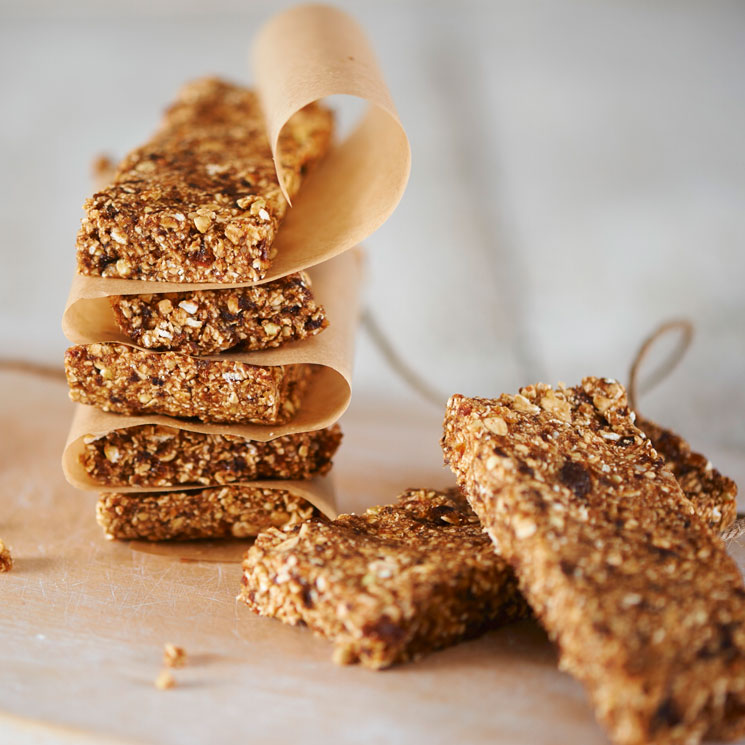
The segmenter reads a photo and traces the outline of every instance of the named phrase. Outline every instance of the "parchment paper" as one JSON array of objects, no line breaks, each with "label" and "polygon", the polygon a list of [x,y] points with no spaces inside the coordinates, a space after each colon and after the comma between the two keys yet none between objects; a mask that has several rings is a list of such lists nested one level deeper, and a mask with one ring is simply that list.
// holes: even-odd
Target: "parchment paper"
[{"label": "parchment paper", "polygon": [[[333,149],[308,177],[280,229],[274,245],[279,253],[263,283],[325,261],[357,245],[379,227],[395,209],[405,189],[410,169],[410,148],[372,50],[360,26],[341,10],[319,5],[294,7],[272,18],[256,36],[251,57],[256,87],[260,96],[279,175],[281,155],[276,149],[280,130],[295,112],[312,101],[339,94],[355,96],[368,102],[367,111],[349,137]],[[173,283],[75,276],[63,318],[63,331],[74,342],[82,336],[80,325],[98,299],[115,294],[136,294],[244,286],[260,283],[215,284]]]},{"label": "parchment paper", "polygon": [[[147,424],[159,424],[196,432],[239,435],[251,440],[266,441],[285,434],[317,430],[331,425],[344,413],[351,398],[351,380],[354,352],[354,341],[358,310],[359,288],[362,275],[362,251],[353,249],[314,269],[314,290],[319,300],[325,304],[330,320],[329,327],[317,336],[273,350],[247,353],[224,353],[219,359],[232,359],[252,364],[269,365],[304,363],[321,365],[320,369],[314,374],[299,411],[289,423],[281,425],[236,424],[212,424],[159,415],[143,415],[129,416],[104,412],[92,406],[77,404],[63,455],[63,469],[69,482],[81,488],[101,488],[90,482],[77,461],[84,447],[83,439],[87,436],[100,437],[114,430]],[[100,321],[91,321],[93,328],[104,328],[108,301],[102,300]],[[96,340],[120,340],[120,336],[113,337]]]}]

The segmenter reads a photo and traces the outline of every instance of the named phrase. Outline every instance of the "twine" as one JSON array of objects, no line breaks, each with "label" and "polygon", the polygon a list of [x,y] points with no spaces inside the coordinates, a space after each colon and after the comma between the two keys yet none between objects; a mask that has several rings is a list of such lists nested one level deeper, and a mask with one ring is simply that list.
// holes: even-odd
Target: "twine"
[{"label": "twine", "polygon": [[[686,319],[673,319],[662,324],[648,337],[644,340],[633,361],[630,369],[628,390],[628,399],[631,410],[637,411],[638,392],[646,393],[653,389],[671,373],[680,362],[691,344],[694,332],[694,327],[691,321]],[[677,346],[666,360],[647,377],[643,384],[639,384],[639,370],[650,350],[661,337],[670,332],[676,330],[681,332],[681,337]]]}]

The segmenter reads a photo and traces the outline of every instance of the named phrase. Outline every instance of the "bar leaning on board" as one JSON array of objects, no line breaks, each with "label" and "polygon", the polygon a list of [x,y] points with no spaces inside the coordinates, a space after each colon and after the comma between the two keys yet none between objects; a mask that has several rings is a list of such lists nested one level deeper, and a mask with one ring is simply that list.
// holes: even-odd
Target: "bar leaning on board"
[{"label": "bar leaning on board", "polygon": [[[215,78],[204,78],[185,85],[166,113],[159,129],[146,144],[130,153],[119,165],[112,182],[85,202],[85,214],[77,242],[77,265],[79,274],[116,278],[179,282],[255,282],[264,277],[273,260],[272,244],[288,207],[279,185],[259,103],[253,91]],[[331,111],[315,102],[293,115],[280,135],[280,150],[289,198],[297,194],[304,175],[329,149],[333,125]]]},{"label": "bar leaning on board", "polygon": [[195,355],[209,355],[228,350],[253,351],[270,348],[316,335],[328,326],[324,308],[315,302],[309,277],[304,271],[261,285],[221,290],[198,290],[175,293],[109,296],[118,328],[135,344],[144,348],[162,351],[170,350]]},{"label": "bar leaning on board", "polygon": [[377,670],[477,635],[493,627],[527,615],[528,610],[517,589],[511,569],[495,553],[476,516],[457,490],[442,492],[421,489],[406,491],[395,504],[373,508],[361,515],[342,515],[330,523],[313,520],[282,530],[270,530],[260,534],[244,559],[242,599],[257,613],[295,625],[301,622],[335,643],[334,660],[341,663],[357,662]]},{"label": "bar leaning on board", "polygon": [[552,638],[559,643],[561,667],[585,683],[597,717],[617,744],[697,743],[703,737],[732,737],[745,731],[745,591],[740,573],[718,536],[695,513],[694,507],[649,441],[634,424],[622,385],[608,379],[585,378],[579,387],[553,389],[543,384],[523,388],[517,396],[503,395],[495,400],[454,396],[448,401],[443,438],[444,454],[478,516],[501,553],[513,567],[525,597]]},{"label": "bar leaning on board", "polygon": [[100,437],[86,439],[80,462],[88,476],[98,485],[113,487],[159,488],[177,486],[216,485],[268,479],[305,480],[328,473],[332,464],[331,460],[341,442],[342,434],[338,424],[317,431],[289,434],[264,442],[247,440],[240,436],[225,434],[208,434],[159,425],[147,424],[112,431]]},{"label": "bar leaning on board", "polygon": [[723,531],[733,523],[737,515],[736,495],[738,490],[735,482],[718,471],[704,455],[691,450],[689,443],[676,433],[638,415],[634,423],[648,436],[657,453],[662,456],[686,495],[693,503],[697,513],[717,532]]},{"label": "bar leaning on board", "polygon": [[187,540],[230,537],[241,538],[252,537],[267,529],[292,525],[315,516],[320,519],[321,513],[305,499],[285,489],[274,489],[249,485],[227,486],[180,492],[134,493],[129,494],[111,493],[101,494],[96,509],[98,522],[109,539],[139,539],[152,541],[173,540]]},{"label": "bar leaning on board", "polygon": [[297,412],[316,366],[308,364],[261,366],[221,359],[206,359],[169,352],[148,352],[117,343],[96,343],[68,348],[65,357],[65,369],[72,400],[114,413],[131,414],[155,413],[184,418],[193,417],[205,422],[276,424],[288,422]]}]

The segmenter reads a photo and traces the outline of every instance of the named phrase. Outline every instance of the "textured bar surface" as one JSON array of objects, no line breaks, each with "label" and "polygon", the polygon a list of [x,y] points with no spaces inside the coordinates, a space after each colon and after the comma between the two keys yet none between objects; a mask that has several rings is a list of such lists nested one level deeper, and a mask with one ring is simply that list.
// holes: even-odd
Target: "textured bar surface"
[{"label": "textured bar surface", "polygon": [[286,343],[316,335],[328,325],[323,307],[315,302],[308,274],[299,272],[262,285],[233,289],[140,295],[113,296],[109,298],[119,329],[136,344],[145,348],[164,351],[169,350],[195,355],[209,355],[231,349],[250,351],[276,347]]},{"label": "textured bar surface", "polygon": [[586,378],[580,387],[552,389],[542,383],[494,400],[453,396],[448,403],[443,441],[445,457],[499,551],[514,567],[522,592],[559,648],[561,667],[584,682],[598,716],[615,742],[625,745],[699,742],[702,737],[733,737],[745,730],[745,591],[739,571],[720,540],[699,517],[647,437],[633,424],[623,387],[608,379]]},{"label": "textured bar surface", "polygon": [[[113,182],[87,200],[77,243],[78,272],[85,275],[173,282],[253,282],[264,277],[273,259],[272,244],[288,207],[279,186],[258,100],[251,90],[214,78],[204,78],[185,85],[151,140],[128,155],[118,166]],[[290,199],[298,192],[303,175],[329,149],[333,117],[328,109],[313,103],[294,115],[280,133],[280,153]]]},{"label": "textured bar surface", "polygon": [[311,521],[283,530],[262,532],[245,557],[242,598],[255,612],[292,624],[305,623],[316,633],[334,641],[334,660],[341,663],[359,662],[370,668],[383,668],[476,635],[529,613],[507,564],[496,556],[475,515],[458,491],[409,490],[395,504],[371,509],[361,515],[342,515],[330,523]]},{"label": "textured bar surface", "polygon": [[256,366],[234,361],[197,358],[172,352],[148,352],[114,342],[73,346],[66,351],[65,368],[72,400],[115,413],[132,414],[156,413],[185,418],[194,417],[206,422],[277,424],[289,421],[297,411],[315,365]]},{"label": "textured bar surface", "polygon": [[310,503],[286,490],[261,488],[249,485],[234,485],[224,487],[182,492],[141,493],[129,494],[107,493],[101,495],[97,505],[97,519],[107,537],[112,539],[175,540],[232,537],[242,538],[254,536],[265,529],[290,525],[320,514]]},{"label": "textured bar surface", "polygon": [[701,517],[717,532],[722,532],[733,523],[737,515],[737,507],[736,503],[737,489],[735,482],[720,473],[705,456],[692,450],[688,442],[677,434],[637,415],[635,423],[649,438],[653,446],[662,457],[676,478],[686,496],[692,501],[697,513]]},{"label": "textured bar surface", "polygon": [[265,442],[253,441],[232,435],[206,434],[157,425],[144,425],[113,431],[102,437],[87,440],[80,461],[86,472],[97,484],[118,487],[127,486],[156,488],[173,486],[222,485],[238,481],[251,481],[269,479],[307,479],[327,473],[331,467],[331,460],[341,441],[342,436],[339,424],[313,432],[290,434]]}]

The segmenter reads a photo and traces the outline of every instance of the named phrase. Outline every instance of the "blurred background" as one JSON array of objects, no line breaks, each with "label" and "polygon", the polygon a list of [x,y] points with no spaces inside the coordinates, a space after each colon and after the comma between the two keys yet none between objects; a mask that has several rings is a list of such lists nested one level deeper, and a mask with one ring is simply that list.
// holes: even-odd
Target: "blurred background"
[{"label": "blurred background", "polygon": [[[677,429],[743,484],[745,477],[745,6],[739,2],[581,2],[392,2],[361,0],[335,3],[356,15],[371,37],[411,141],[414,165],[407,193],[391,220],[369,240],[368,307],[394,347],[443,396],[456,392],[492,396],[535,380],[575,382],[588,373],[625,379],[630,362],[643,338],[661,321],[682,315],[696,322],[697,336],[682,364],[639,407],[649,416]],[[121,155],[147,138],[164,107],[184,80],[212,72],[248,82],[247,45],[261,22],[290,2],[165,0],[0,0],[0,223],[2,230],[0,285],[0,342],[5,355],[59,364],[66,344],[58,325],[74,266],[74,242],[83,200],[91,190],[90,163],[99,152]],[[355,397],[416,398],[394,374],[368,337],[360,335]]]}]

